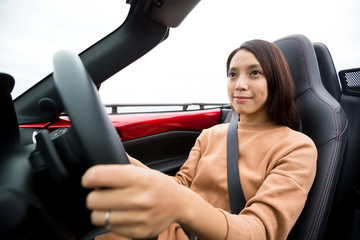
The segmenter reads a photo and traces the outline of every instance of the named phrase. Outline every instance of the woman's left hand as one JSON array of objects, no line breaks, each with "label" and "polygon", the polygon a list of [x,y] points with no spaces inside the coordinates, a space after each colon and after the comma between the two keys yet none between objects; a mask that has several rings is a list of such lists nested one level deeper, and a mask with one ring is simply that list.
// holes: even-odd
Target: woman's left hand
[{"label": "woman's left hand", "polygon": [[182,193],[185,188],[177,183],[170,177],[157,171],[129,165],[98,165],[87,170],[83,176],[82,181],[82,185],[86,188],[95,189],[88,194],[86,203],[88,208],[92,210],[91,219],[92,223],[99,226],[108,224],[109,230],[125,237],[136,238],[148,238],[156,236],[167,228],[172,223],[178,221],[182,214],[186,213],[186,207],[182,201]]}]

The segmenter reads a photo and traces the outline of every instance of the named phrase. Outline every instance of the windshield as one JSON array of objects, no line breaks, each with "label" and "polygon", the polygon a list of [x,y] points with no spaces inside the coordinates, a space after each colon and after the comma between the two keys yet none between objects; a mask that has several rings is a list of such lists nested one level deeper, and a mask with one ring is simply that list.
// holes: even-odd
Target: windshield
[{"label": "windshield", "polygon": [[30,0],[1,0],[0,5],[0,33],[1,37],[0,46],[0,72],[4,72],[12,75],[15,79],[15,86],[11,96],[15,98],[53,71],[52,58],[55,52],[64,49],[79,53],[98,41],[121,25],[128,13],[129,7],[124,0],[106,0],[106,2],[98,0]]},{"label": "windshield", "polygon": [[227,103],[226,83],[227,79],[225,65],[228,54],[246,40],[257,39],[272,41],[293,34],[302,34],[306,36],[313,42],[322,42],[328,47],[332,55],[337,71],[344,69],[359,67],[360,63],[360,30],[360,1],[356,0],[308,0],[298,1],[276,0],[258,0],[250,1],[228,0],[224,1],[210,0],[204,0],[199,3],[178,28],[170,30],[170,37],[149,53],[104,83],[100,90],[103,101],[108,104],[121,103],[187,103],[191,102],[202,103]]},{"label": "windshield", "polygon": [[[321,42],[326,44],[332,54],[337,70],[359,67],[360,61],[360,33],[359,29],[360,17],[360,0],[305,0],[301,1],[273,0],[258,0],[250,1],[228,0],[224,1],[212,0],[202,0],[177,29],[171,29],[169,38],[143,57],[103,83],[100,89],[101,98],[105,104],[189,103],[227,103],[225,62],[229,53],[245,41],[256,38],[272,41],[291,34],[303,34],[313,42]],[[129,9],[129,4],[119,0],[102,1],[98,0],[32,0],[2,0],[0,4],[0,71],[13,75],[16,82],[12,95],[14,99],[31,86],[52,72],[52,56],[56,52],[65,48],[79,53],[111,32],[123,22]]]}]

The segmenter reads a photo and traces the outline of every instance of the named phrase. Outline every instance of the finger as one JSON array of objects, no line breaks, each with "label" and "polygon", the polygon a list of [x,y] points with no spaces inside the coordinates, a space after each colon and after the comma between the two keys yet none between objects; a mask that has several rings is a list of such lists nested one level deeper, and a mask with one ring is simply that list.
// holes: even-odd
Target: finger
[{"label": "finger", "polygon": [[[104,226],[109,231],[114,232],[121,235],[126,237],[146,239],[152,239],[148,237],[152,237],[158,234],[159,230],[153,231],[154,227],[150,225],[148,219],[145,222],[143,217],[138,217],[141,215],[137,212],[132,212],[134,211],[129,212],[109,211],[111,212],[105,211],[93,211],[91,216],[91,220],[94,225],[99,226]],[[107,221],[106,219],[107,213],[109,217]]]},{"label": "finger", "polygon": [[91,212],[91,221],[94,225],[99,226],[103,226],[108,225],[112,226],[116,225],[120,225],[129,227],[134,226],[144,225],[147,221],[144,217],[142,217],[140,212],[136,211],[126,211],[106,210],[96,210]]},{"label": "finger", "polygon": [[135,188],[129,188],[125,188],[119,189],[120,188],[112,189],[101,189],[95,190],[89,193],[86,199],[86,205],[88,209],[95,210],[105,210],[109,209],[120,210],[146,209],[150,207],[149,204],[150,200],[143,191],[139,191]]},{"label": "finger", "polygon": [[132,185],[136,181],[140,179],[145,174],[144,169],[128,164],[129,165],[100,165],[94,166],[88,169],[84,174],[82,178],[82,186],[85,188],[119,188],[126,187]]},{"label": "finger", "polygon": [[109,212],[108,220],[106,223],[106,212],[108,211],[97,210],[96,211],[92,211],[91,216],[91,221],[94,225],[99,226],[105,226],[106,224],[110,224],[110,220],[111,212]]}]

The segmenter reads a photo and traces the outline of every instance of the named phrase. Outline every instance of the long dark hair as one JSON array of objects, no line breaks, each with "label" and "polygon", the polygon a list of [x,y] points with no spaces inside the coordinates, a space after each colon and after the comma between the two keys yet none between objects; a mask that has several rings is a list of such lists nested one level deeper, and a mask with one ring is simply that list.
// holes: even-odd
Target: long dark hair
[{"label": "long dark hair", "polygon": [[288,64],[281,50],[274,44],[270,42],[262,40],[252,40],[244,43],[230,54],[227,60],[226,67],[227,73],[228,73],[231,61],[235,54],[241,49],[245,49],[253,53],[259,62],[264,72],[264,76],[267,78],[268,92],[268,97],[264,105],[271,120],[277,122],[278,124],[287,126],[293,129],[298,130],[300,122],[300,118],[298,112],[295,102],[295,95],[294,84]]}]

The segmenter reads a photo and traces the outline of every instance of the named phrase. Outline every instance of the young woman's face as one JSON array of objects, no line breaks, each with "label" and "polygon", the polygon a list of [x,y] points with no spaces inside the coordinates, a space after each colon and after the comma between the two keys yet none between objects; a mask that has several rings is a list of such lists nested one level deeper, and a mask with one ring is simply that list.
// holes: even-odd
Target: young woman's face
[{"label": "young woman's face", "polygon": [[233,57],[229,65],[228,80],[227,86],[229,99],[234,109],[240,116],[240,122],[249,122],[256,123],[270,121],[267,112],[263,106],[268,97],[267,80],[263,74],[263,70],[260,64],[254,54],[247,50],[241,48]]}]

